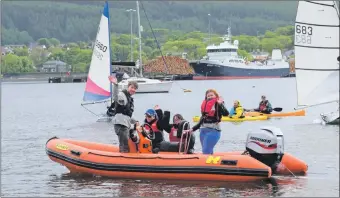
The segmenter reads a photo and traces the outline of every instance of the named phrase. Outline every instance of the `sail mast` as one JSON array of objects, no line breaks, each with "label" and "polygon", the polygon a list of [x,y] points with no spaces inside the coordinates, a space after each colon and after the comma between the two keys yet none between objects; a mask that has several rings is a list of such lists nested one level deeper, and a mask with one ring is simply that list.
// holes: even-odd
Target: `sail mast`
[{"label": "sail mast", "polygon": [[[110,69],[110,74],[112,74],[112,56],[111,51],[112,53],[110,39],[111,38],[110,29],[110,17],[109,6],[108,1],[104,2],[106,3],[108,10],[107,8],[108,20],[108,31],[109,39],[108,48],[110,55],[109,53],[110,57],[110,61],[109,65]],[[110,91],[111,105],[113,101],[112,93],[113,89],[112,91],[113,86],[112,88],[112,83],[110,83]]]},{"label": "sail mast", "polygon": [[141,29],[140,18],[139,5],[139,1],[136,1],[137,11],[138,27],[139,43],[139,65],[140,73],[140,77],[143,77],[143,74],[142,69],[143,71],[142,64],[142,52],[141,37]]}]

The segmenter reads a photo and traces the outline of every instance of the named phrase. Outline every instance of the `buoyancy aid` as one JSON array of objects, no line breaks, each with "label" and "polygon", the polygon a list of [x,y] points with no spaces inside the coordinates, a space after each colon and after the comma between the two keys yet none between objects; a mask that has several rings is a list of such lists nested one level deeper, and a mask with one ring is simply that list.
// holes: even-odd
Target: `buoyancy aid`
[{"label": "buoyancy aid", "polygon": [[177,125],[173,125],[171,129],[169,134],[169,138],[170,142],[180,142],[182,133],[183,133],[183,130],[187,130],[191,127],[190,126],[189,122],[188,122],[184,120],[183,120]]},{"label": "buoyancy aid", "polygon": [[262,111],[267,107],[267,105],[268,101],[266,99],[265,101],[261,101],[259,105],[259,110]]},{"label": "buoyancy aid", "polygon": [[[145,123],[146,123],[150,125],[152,130],[154,131],[152,132],[158,133],[156,132],[160,132],[160,130],[157,126],[158,120],[154,120],[150,123],[147,123],[145,119]],[[146,125],[145,127],[148,129],[149,126]]]},{"label": "buoyancy aid", "polygon": [[127,104],[125,105],[121,105],[116,102],[115,103],[115,113],[113,114],[117,114],[120,113],[124,115],[126,115],[130,117],[131,117],[134,111],[134,101],[130,94],[125,89],[121,91],[125,94],[125,95],[127,99]]},{"label": "buoyancy aid", "polygon": [[169,134],[169,138],[170,142],[180,142],[180,138],[177,137],[178,128],[177,128],[173,126],[171,129],[170,133]]},{"label": "buoyancy aid", "polygon": [[152,123],[151,127],[154,133],[155,132],[156,134],[156,132],[160,132],[160,131],[157,126],[157,122],[159,121],[156,121]]},{"label": "buoyancy aid", "polygon": [[131,138],[129,140],[129,147],[130,153],[152,153],[152,141],[146,137],[145,133],[146,132],[144,131],[148,129],[144,129],[140,126],[139,126],[135,128],[138,136],[139,136],[138,140],[139,139],[138,143],[133,142]]},{"label": "buoyancy aid", "polygon": [[234,115],[230,115],[234,118],[244,118],[244,110],[240,102],[240,101],[237,100],[238,107],[237,105],[237,107],[233,107],[234,109]]},{"label": "buoyancy aid", "polygon": [[212,121],[214,122],[218,122],[219,118],[218,120],[217,112],[216,108],[217,98],[213,98],[215,99],[205,100],[203,101],[201,105],[201,112],[203,116],[206,116],[206,120]]}]

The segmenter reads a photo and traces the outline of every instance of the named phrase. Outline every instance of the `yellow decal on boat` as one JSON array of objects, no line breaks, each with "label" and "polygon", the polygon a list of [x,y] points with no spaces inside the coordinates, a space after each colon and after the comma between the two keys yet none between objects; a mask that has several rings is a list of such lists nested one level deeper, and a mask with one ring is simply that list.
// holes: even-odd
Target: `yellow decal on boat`
[{"label": "yellow decal on boat", "polygon": [[213,157],[215,156],[209,156],[206,161],[206,164],[217,164],[220,160],[221,157],[219,156]]},{"label": "yellow decal on boat", "polygon": [[62,150],[67,150],[70,148],[66,145],[62,144],[56,144],[56,148]]}]

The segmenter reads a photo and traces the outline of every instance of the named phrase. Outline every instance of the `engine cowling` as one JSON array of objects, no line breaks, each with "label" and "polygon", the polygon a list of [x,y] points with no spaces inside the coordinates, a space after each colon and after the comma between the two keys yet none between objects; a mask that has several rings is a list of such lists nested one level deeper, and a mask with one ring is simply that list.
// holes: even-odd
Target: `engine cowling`
[{"label": "engine cowling", "polygon": [[252,157],[271,167],[274,171],[278,163],[280,163],[284,153],[284,138],[281,129],[274,127],[261,127],[260,130],[249,133],[247,137],[246,145],[246,149]]}]

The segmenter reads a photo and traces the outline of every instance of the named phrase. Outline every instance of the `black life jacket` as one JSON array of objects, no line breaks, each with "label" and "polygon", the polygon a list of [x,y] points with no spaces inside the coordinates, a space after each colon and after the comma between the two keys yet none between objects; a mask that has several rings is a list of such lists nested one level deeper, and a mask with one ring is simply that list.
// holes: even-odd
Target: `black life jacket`
[{"label": "black life jacket", "polygon": [[114,115],[120,113],[124,115],[126,115],[130,117],[131,117],[134,111],[134,101],[130,94],[125,89],[121,91],[125,94],[125,95],[127,99],[127,104],[125,105],[121,105],[116,102],[115,103],[115,111]]}]

